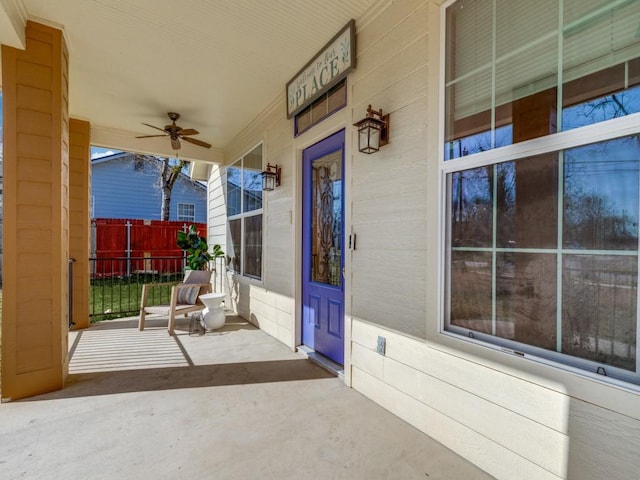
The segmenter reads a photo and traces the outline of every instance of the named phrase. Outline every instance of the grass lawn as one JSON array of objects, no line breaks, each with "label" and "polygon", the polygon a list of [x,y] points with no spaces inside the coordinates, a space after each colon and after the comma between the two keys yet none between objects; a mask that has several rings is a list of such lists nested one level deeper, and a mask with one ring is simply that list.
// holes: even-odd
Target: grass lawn
[{"label": "grass lawn", "polygon": [[[139,311],[140,300],[143,282],[136,283],[105,281],[93,281],[90,290],[89,306],[92,323],[103,320],[114,319],[137,314]],[[148,305],[161,304],[168,304],[170,300],[171,289],[171,285],[162,285],[151,289],[149,294],[148,301]],[[2,320],[2,290],[0,287],[0,327]],[[0,343],[1,341],[1,327],[0,329]]]},{"label": "grass lawn", "polygon": [[[105,281],[97,280],[93,280],[90,291],[89,306],[92,323],[99,321],[112,319],[135,315],[139,312],[142,289],[143,282],[117,281],[110,279]],[[170,300],[171,289],[172,285],[162,285],[151,288],[148,296],[147,305],[153,305],[168,304]]]}]

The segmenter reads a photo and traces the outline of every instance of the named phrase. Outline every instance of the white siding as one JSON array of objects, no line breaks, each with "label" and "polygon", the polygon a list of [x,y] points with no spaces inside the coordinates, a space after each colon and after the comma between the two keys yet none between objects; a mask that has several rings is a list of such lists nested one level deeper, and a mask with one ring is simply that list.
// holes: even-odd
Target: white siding
[{"label": "white siding", "polygon": [[[509,371],[502,371],[476,357],[457,351],[446,351],[436,344],[425,343],[355,319],[352,334],[352,375],[353,387],[498,478],[570,478],[589,479],[593,478],[622,479],[634,478],[640,467],[637,451],[640,447],[640,425],[637,395],[628,393],[626,402],[636,407],[636,418],[574,398],[564,391],[564,385],[542,378],[518,378]],[[375,353],[378,335],[386,337],[386,356]],[[622,393],[609,387],[613,396]]]},{"label": "white siding", "polygon": [[[208,235],[208,245],[219,244],[224,252],[227,253],[226,236],[226,207],[224,186],[226,181],[226,170],[223,166],[215,165],[210,166],[210,173],[208,183],[208,214],[207,219]],[[226,292],[230,291],[228,285],[226,285],[226,276],[224,271],[224,267],[226,260],[220,261],[219,259],[216,263],[216,270],[213,284],[215,291]]]},{"label": "white siding", "polygon": [[428,9],[425,1],[405,1],[397,3],[368,24],[358,29],[358,67],[349,80],[352,87],[353,120],[363,117],[368,103],[390,115],[390,143],[376,155],[354,154],[352,168],[352,227],[357,236],[357,250],[352,253],[352,315],[420,337],[426,338],[425,265],[426,196],[427,158],[426,148],[427,34]]},{"label": "white siding", "polygon": [[[294,258],[291,252],[295,252],[293,226],[295,186],[295,175],[292,126],[284,114],[284,97],[278,99],[258,119],[235,139],[225,152],[226,163],[232,163],[263,141],[263,168],[268,162],[282,166],[281,186],[271,192],[263,192],[263,280],[259,281],[229,274],[225,279],[229,299],[227,303],[243,317],[292,348],[295,348],[295,322],[294,303],[295,281]],[[219,243],[225,242],[226,233],[224,197],[225,167],[220,167],[220,172],[212,172],[209,181],[210,218],[209,222],[210,242],[215,235]]]},{"label": "white siding", "polygon": [[[300,161],[302,149],[342,128],[346,128],[346,230],[358,233],[357,250],[347,253],[345,382],[499,479],[605,478],[609,480],[636,478],[640,467],[640,398],[637,391],[609,385],[568,371],[522,359],[440,334],[438,306],[438,222],[440,215],[438,184],[439,129],[439,1],[406,0],[381,3],[385,8],[370,18],[357,20],[357,68],[348,78],[348,107],[294,139],[292,121],[286,120],[284,98],[279,98],[226,148],[225,159],[228,164],[264,140],[264,161],[282,165],[282,186],[264,196],[264,269],[262,283],[229,276],[227,286],[231,302],[238,313],[294,349],[300,340],[298,311],[300,244]],[[368,103],[391,114],[390,144],[374,155],[360,155],[353,144],[357,140],[351,124],[363,117]],[[214,169],[210,179],[209,236],[220,244],[224,242],[224,176]],[[386,356],[375,353],[378,335],[387,338]]]}]

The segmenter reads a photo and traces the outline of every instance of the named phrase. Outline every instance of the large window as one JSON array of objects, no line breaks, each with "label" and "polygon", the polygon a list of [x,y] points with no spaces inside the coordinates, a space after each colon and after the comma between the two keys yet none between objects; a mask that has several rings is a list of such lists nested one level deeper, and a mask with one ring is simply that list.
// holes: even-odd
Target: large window
[{"label": "large window", "polygon": [[261,144],[227,168],[227,193],[228,241],[228,267],[238,274],[257,279],[262,279],[262,157],[262,146]]},{"label": "large window", "polygon": [[446,187],[445,331],[490,344],[513,354],[562,364],[640,385],[638,298],[638,240],[640,165],[640,2],[623,0],[540,0],[458,0],[446,6],[445,132],[442,168]]}]

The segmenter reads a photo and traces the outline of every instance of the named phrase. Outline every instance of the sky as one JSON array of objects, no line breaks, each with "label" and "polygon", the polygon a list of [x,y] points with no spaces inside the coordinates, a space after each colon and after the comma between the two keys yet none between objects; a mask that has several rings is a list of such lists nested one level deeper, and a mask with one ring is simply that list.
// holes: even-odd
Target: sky
[{"label": "sky", "polygon": [[115,150],[102,148],[98,147],[93,147],[92,145],[91,150],[91,160],[103,157],[112,155],[120,152],[121,151]]}]

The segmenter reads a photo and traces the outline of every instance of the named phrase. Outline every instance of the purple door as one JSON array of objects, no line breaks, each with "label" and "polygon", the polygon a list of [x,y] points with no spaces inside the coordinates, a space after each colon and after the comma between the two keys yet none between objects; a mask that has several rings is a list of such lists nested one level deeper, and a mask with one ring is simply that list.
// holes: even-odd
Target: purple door
[{"label": "purple door", "polygon": [[304,150],[303,155],[303,224],[302,239],[303,243],[302,290],[302,343],[340,364],[344,363],[344,283],[343,279],[344,223],[344,201],[343,197],[344,183],[344,130],[335,134]]}]

